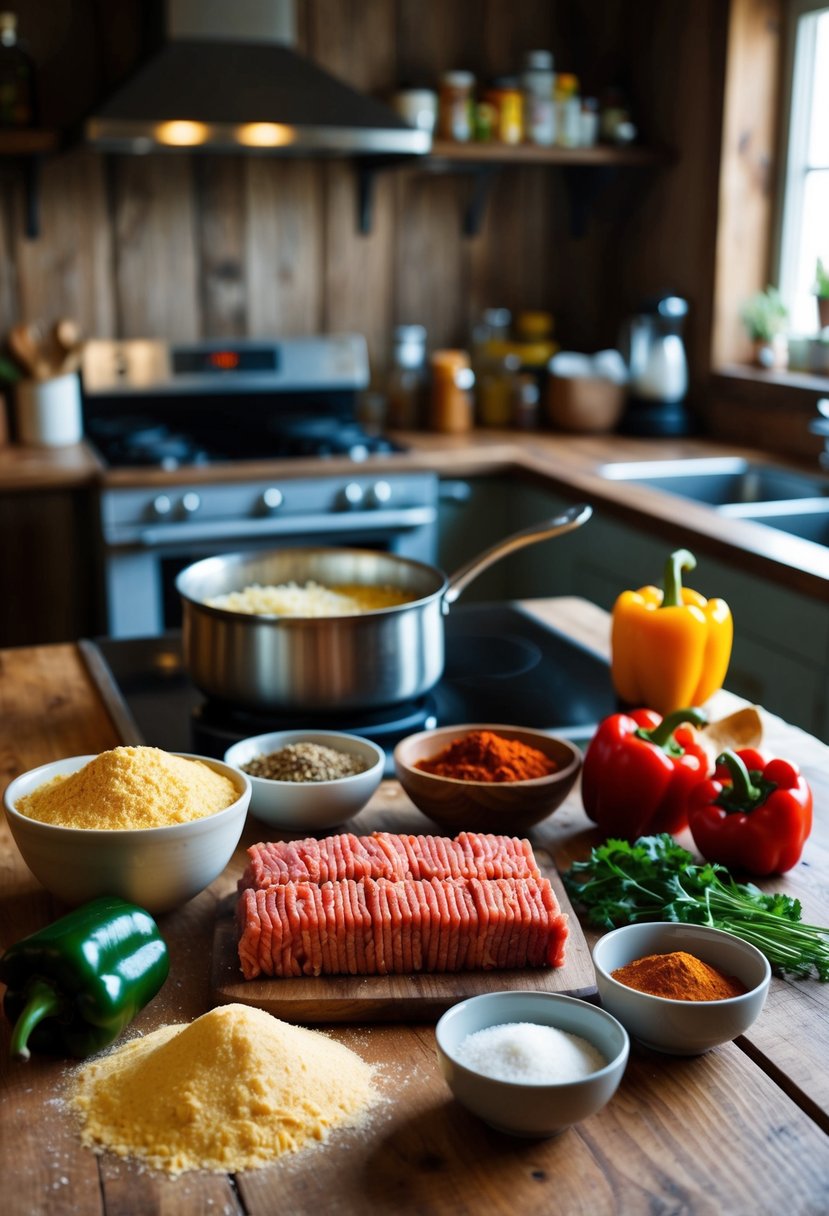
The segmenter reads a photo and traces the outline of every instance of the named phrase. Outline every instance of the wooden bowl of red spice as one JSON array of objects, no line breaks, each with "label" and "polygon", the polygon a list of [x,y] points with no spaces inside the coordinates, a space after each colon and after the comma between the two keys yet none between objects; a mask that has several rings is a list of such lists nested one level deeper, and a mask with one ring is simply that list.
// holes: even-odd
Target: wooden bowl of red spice
[{"label": "wooden bowl of red spice", "polygon": [[467,829],[510,834],[521,833],[549,816],[564,800],[572,788],[582,766],[582,752],[570,742],[542,730],[502,724],[468,724],[419,732],[403,739],[394,750],[395,775],[414,804],[432,820],[454,831]]},{"label": "wooden bowl of red spice", "polygon": [[626,925],[603,936],[594,946],[593,957],[598,991],[603,1007],[620,1021],[632,1036],[653,1049],[675,1055],[696,1055],[735,1038],[749,1028],[763,1009],[772,973],[767,958],[752,944],[725,931],[711,927],[669,922],[653,922]]}]

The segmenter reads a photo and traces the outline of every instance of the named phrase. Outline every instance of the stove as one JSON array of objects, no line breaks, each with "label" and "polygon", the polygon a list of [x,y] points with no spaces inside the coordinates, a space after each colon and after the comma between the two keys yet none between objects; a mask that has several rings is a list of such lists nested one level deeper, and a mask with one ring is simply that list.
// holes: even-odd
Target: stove
[{"label": "stove", "polygon": [[180,635],[173,631],[158,637],[131,639],[102,638],[83,644],[90,668],[126,741],[221,758],[230,745],[242,738],[274,730],[310,728],[342,730],[371,738],[387,751],[387,772],[393,772],[391,756],[395,744],[404,736],[432,726],[472,722],[515,724],[551,729],[580,744],[591,738],[596,722],[618,708],[604,659],[540,622],[514,603],[455,605],[445,619],[446,663],[442,680],[419,701],[361,712],[289,715],[250,713],[206,700],[190,680],[183,666]]},{"label": "stove", "polygon": [[[293,546],[335,545],[378,549],[431,564],[436,561],[438,479],[434,473],[405,471],[376,462],[401,450],[387,436],[367,430],[358,419],[358,398],[370,381],[366,340],[354,334],[282,339],[278,341],[206,342],[179,346],[156,340],[90,341],[85,348],[82,374],[84,433],[106,467],[99,496],[102,629],[116,638],[161,634],[181,623],[180,604],[175,588],[175,576],[192,561],[222,553]],[[318,463],[312,475],[291,473],[290,460],[305,457]],[[262,475],[268,461],[282,462]],[[336,473],[329,463],[339,457]]]},{"label": "stove", "polygon": [[402,449],[386,436],[366,429],[357,418],[357,398],[370,382],[366,343],[360,335],[338,335],[266,341],[204,342],[177,346],[160,340],[90,341],[85,347],[82,371],[84,435],[109,468],[156,468],[171,470],[195,466],[298,457],[343,457],[356,462]]}]

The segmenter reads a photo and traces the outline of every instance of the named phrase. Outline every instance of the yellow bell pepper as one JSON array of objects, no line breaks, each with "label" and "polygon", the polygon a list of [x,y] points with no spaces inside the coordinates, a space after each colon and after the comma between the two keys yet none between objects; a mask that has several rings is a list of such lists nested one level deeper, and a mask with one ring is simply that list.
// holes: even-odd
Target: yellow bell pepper
[{"label": "yellow bell pepper", "polygon": [[680,549],[671,554],[666,564],[663,591],[654,586],[645,586],[636,591],[625,591],[617,598],[612,611],[611,642],[611,674],[616,693],[624,702],[653,709],[663,715],[684,707],[701,705],[722,687],[729,664],[733,639],[733,621],[729,606],[721,599],[707,599],[697,592],[682,586],[682,570],[694,570],[697,561],[688,550]]}]

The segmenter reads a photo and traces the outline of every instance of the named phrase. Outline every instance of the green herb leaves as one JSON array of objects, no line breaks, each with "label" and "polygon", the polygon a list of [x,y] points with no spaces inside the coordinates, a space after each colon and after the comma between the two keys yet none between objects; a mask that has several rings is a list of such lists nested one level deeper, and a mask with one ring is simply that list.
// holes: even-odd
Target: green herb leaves
[{"label": "green herb leaves", "polygon": [[760,948],[776,972],[804,977],[816,972],[820,980],[829,981],[829,928],[801,924],[800,901],[783,894],[765,894],[752,884],[738,884],[723,866],[710,863],[697,864],[691,854],[668,833],[638,838],[633,844],[614,838],[593,849],[588,860],[574,863],[563,879],[570,895],[586,910],[591,925],[608,930],[625,923],[660,920],[707,925],[726,930]]}]

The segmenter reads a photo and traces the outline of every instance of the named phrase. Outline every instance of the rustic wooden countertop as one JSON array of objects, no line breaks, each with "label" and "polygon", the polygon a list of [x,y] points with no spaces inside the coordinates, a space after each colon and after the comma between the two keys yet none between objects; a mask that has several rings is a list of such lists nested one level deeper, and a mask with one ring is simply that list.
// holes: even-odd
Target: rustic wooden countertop
[{"label": "rustic wooden countertop", "polygon": [[[380,1068],[386,1100],[361,1136],[342,1131],[326,1145],[235,1178],[198,1172],[172,1180],[81,1148],[60,1098],[72,1066],[42,1058],[10,1066],[7,1023],[0,1028],[0,1172],[6,1216],[90,1216],[163,1212],[169,1216],[293,1213],[344,1216],[360,1213],[510,1214],[521,1212],[609,1214],[672,1212],[755,1216],[758,1212],[819,1213],[829,1208],[829,1065],[829,983],[774,980],[765,1010],[747,1036],[698,1058],[665,1057],[635,1045],[620,1090],[604,1110],[550,1141],[522,1141],[491,1131],[453,1102],[436,1066],[432,1024],[335,1028],[332,1033]],[[121,742],[74,645],[0,651],[0,714],[4,723],[0,765],[3,779],[59,756],[94,753]],[[232,891],[243,866],[243,847],[262,835],[253,820],[231,864],[208,890],[159,922],[171,952],[171,978],[135,1025],[140,1032],[192,1019],[209,1009],[208,960],[218,901]],[[764,713],[768,746],[799,760],[816,793],[815,827],[801,862],[787,877],[772,884],[801,898],[805,921],[827,924],[829,910],[829,747]],[[42,890],[20,858],[4,820],[0,834],[0,949],[45,924],[64,911]],[[534,843],[552,850],[562,870],[596,841],[575,790],[561,809],[531,834]],[[606,655],[607,616],[582,600],[537,601],[525,607]],[[354,823],[357,830],[434,831],[393,781],[386,781]],[[728,712],[736,699],[721,693],[712,710]]]},{"label": "rustic wooden countertop", "polygon": [[257,461],[168,471],[137,469],[106,470],[87,444],[51,449],[0,447],[0,492],[107,485],[113,487],[193,485],[233,480],[286,479],[330,474],[363,476],[397,470],[426,469],[448,478],[482,477],[506,474],[535,482],[610,511],[619,520],[647,530],[672,545],[686,545],[812,597],[829,602],[829,549],[741,519],[725,518],[711,507],[630,483],[609,480],[599,475],[600,466],[611,461],[672,459],[691,456],[736,455],[781,464],[768,453],[719,444],[706,439],[641,439],[616,435],[580,436],[537,432],[478,430],[462,436],[445,436],[421,431],[397,435],[406,451],[373,457],[357,465],[347,459],[303,459]]}]

